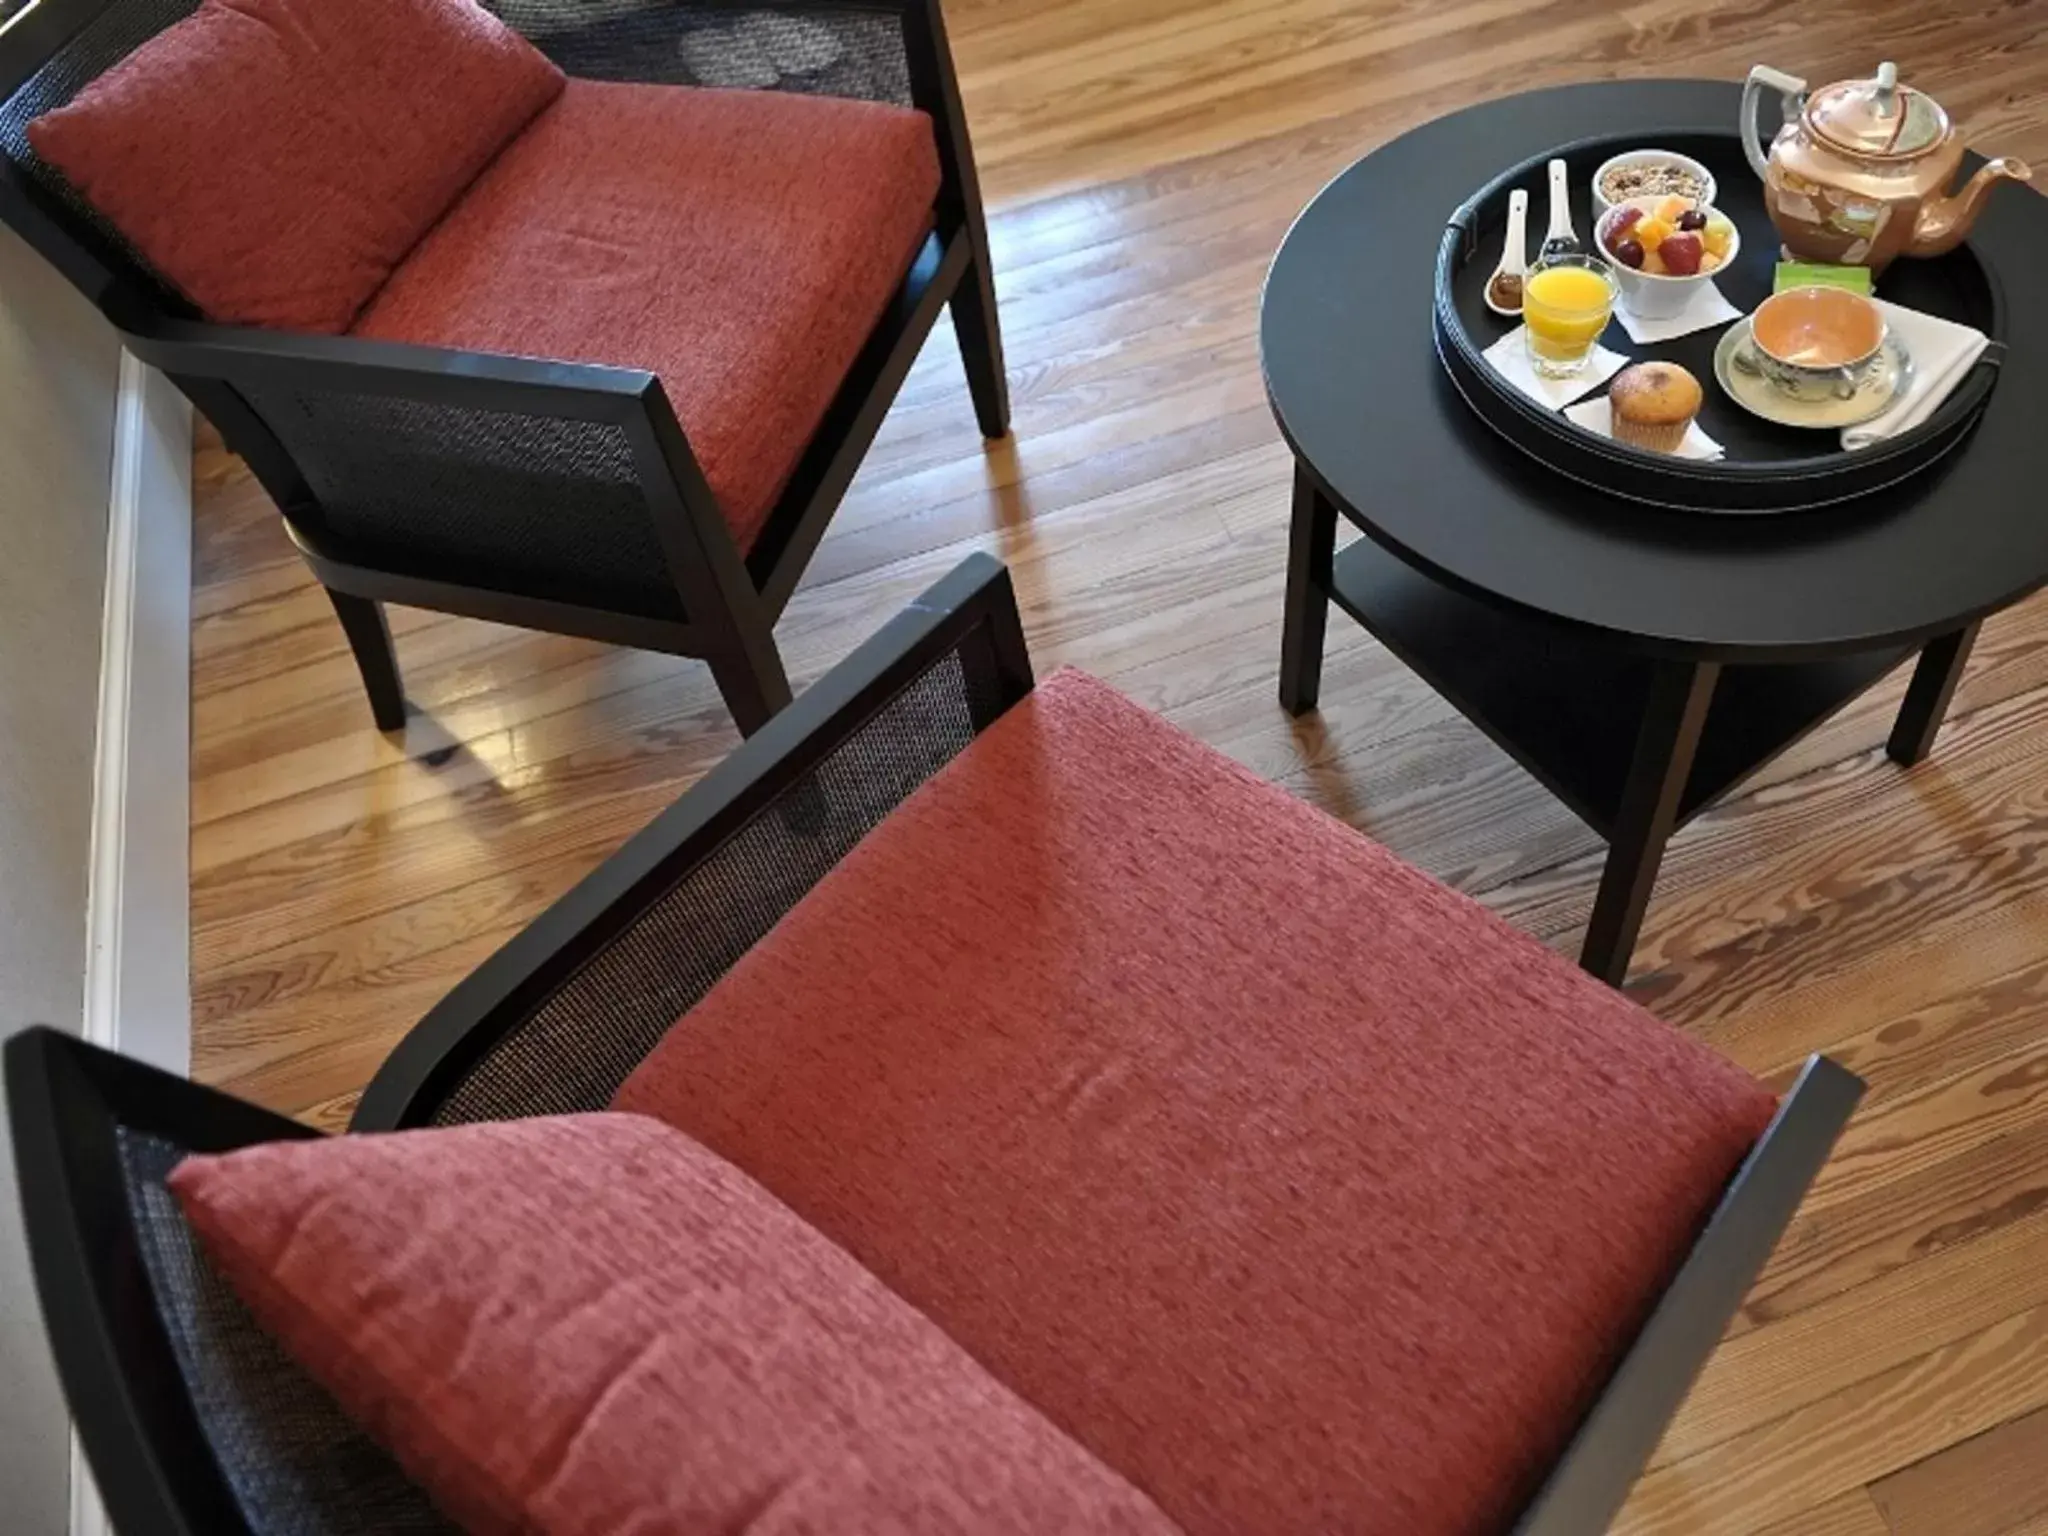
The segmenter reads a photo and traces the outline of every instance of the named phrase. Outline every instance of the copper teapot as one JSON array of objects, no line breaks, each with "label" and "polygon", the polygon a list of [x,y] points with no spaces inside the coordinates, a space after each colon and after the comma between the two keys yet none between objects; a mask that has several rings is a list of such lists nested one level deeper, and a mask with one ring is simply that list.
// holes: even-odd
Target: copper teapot
[{"label": "copper teapot", "polygon": [[[1766,206],[1790,256],[1806,261],[1866,266],[1880,272],[1898,255],[1931,256],[1947,252],[1967,236],[1993,183],[2002,179],[2031,180],[2029,165],[2007,157],[1987,162],[1956,195],[1947,194],[1965,150],[1944,109],[1927,94],[1899,82],[1895,64],[1884,63],[1874,78],[1839,81],[1809,93],[1805,82],[1763,65],[1752,68],[1743,92],[1739,126],[1749,162],[1764,182]],[[1783,125],[1766,154],[1758,132],[1758,99],[1766,86],[1783,94]]]}]

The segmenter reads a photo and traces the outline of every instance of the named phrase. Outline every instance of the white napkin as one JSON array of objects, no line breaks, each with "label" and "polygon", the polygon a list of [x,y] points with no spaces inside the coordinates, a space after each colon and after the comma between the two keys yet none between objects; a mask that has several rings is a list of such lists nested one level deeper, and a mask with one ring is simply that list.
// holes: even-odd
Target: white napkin
[{"label": "white napkin", "polygon": [[1639,344],[1665,341],[1731,322],[1741,317],[1742,312],[1726,300],[1712,281],[1706,281],[1695,288],[1683,309],[1669,318],[1648,319],[1633,315],[1624,304],[1617,306],[1616,316],[1632,339]]},{"label": "white napkin", "polygon": [[1912,362],[1912,376],[1905,394],[1876,418],[1842,429],[1841,440],[1845,451],[1864,447],[1921,424],[1934,412],[1975,363],[1989,344],[1985,334],[1973,328],[1877,299],[1888,325],[1902,340]]},{"label": "white napkin", "polygon": [[[1610,398],[1604,394],[1568,407],[1563,414],[1576,424],[1602,436],[1612,437]],[[1699,460],[1717,460],[1724,456],[1724,447],[1704,431],[1695,419],[1689,426],[1688,432],[1675,452],[1675,456]]]},{"label": "white napkin", "polygon": [[1533,400],[1557,410],[1606,381],[1628,363],[1628,359],[1596,343],[1583,370],[1570,378],[1554,379],[1537,376],[1530,362],[1525,336],[1526,326],[1519,326],[1486,349],[1483,356],[1503,378]]}]

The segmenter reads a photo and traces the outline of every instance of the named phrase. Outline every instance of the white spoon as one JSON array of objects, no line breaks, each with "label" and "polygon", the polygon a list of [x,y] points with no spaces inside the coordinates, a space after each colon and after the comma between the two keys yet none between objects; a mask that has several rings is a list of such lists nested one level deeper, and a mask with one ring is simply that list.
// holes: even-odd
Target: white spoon
[{"label": "white spoon", "polygon": [[1540,261],[1551,261],[1563,256],[1581,253],[1583,249],[1573,230],[1569,205],[1566,162],[1561,159],[1551,159],[1548,164],[1550,209],[1548,234],[1539,251]]},{"label": "white spoon", "polygon": [[[1513,189],[1509,198],[1505,244],[1500,262],[1486,285],[1485,300],[1490,309],[1504,317],[1518,317],[1522,312],[1521,290],[1526,278],[1526,227],[1529,197],[1525,189]],[[1502,303],[1495,295],[1503,277],[1513,278],[1514,300],[1512,306]]]}]

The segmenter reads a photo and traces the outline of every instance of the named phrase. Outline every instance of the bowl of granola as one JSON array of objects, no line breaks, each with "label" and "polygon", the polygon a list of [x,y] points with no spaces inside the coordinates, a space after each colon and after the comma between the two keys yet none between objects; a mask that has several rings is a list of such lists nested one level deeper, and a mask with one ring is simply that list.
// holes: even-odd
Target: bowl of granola
[{"label": "bowl of granola", "polygon": [[1663,149],[1646,148],[1618,154],[1602,164],[1591,179],[1592,221],[1596,228],[1613,208],[1642,199],[1676,196],[1695,206],[1711,206],[1718,200],[1715,177],[1698,160]]}]

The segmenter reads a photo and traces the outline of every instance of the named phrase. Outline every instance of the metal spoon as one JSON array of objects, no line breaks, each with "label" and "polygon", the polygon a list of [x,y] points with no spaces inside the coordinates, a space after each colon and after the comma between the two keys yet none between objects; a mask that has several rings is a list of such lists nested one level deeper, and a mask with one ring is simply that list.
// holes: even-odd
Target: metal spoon
[{"label": "metal spoon", "polygon": [[1518,317],[1522,312],[1522,292],[1527,270],[1526,247],[1526,224],[1529,199],[1527,191],[1519,188],[1510,191],[1505,242],[1501,258],[1485,289],[1485,300],[1490,309],[1504,317]]}]

